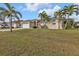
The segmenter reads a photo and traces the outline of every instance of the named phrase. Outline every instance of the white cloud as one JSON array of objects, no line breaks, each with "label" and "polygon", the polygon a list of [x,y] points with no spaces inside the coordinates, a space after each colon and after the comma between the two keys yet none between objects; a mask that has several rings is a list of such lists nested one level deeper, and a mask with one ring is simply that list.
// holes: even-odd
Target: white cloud
[{"label": "white cloud", "polygon": [[60,8],[61,10],[61,7],[57,5],[52,9],[55,11],[59,10]]},{"label": "white cloud", "polygon": [[72,16],[69,17],[72,18],[76,21],[79,21],[79,15],[76,16],[74,13]]},{"label": "white cloud", "polygon": [[79,3],[74,3],[74,5],[79,5]]},{"label": "white cloud", "polygon": [[52,15],[53,13],[53,9],[41,9],[43,10],[39,10],[38,13],[38,14],[43,12],[44,10],[48,15]]},{"label": "white cloud", "polygon": [[42,13],[41,12],[45,11],[48,15],[53,17],[54,16],[54,12],[60,9],[61,9],[61,7],[57,5],[56,6],[55,5],[53,9],[48,8],[50,9],[43,9],[38,11],[38,13]]},{"label": "white cloud", "polygon": [[[26,10],[30,11],[33,12],[31,11],[36,11],[41,8],[48,7],[49,7],[50,9],[51,5],[47,3],[27,3],[29,4],[25,4],[26,8]],[[25,9],[24,8],[24,10],[25,10]]]},{"label": "white cloud", "polygon": [[35,3],[37,4],[26,4],[28,12],[29,11],[36,11],[38,8],[39,4]]},{"label": "white cloud", "polygon": [[70,16],[69,17],[74,19],[75,21],[79,21],[79,15],[77,15],[74,13]]},{"label": "white cloud", "polygon": [[78,14],[75,18],[76,21],[79,21],[79,16]]}]

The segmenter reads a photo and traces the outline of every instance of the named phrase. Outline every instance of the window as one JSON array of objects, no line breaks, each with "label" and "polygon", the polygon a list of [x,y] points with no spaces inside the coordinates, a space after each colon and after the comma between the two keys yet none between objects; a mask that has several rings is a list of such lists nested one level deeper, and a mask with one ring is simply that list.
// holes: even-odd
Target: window
[{"label": "window", "polygon": [[52,23],[54,25],[57,23]]}]

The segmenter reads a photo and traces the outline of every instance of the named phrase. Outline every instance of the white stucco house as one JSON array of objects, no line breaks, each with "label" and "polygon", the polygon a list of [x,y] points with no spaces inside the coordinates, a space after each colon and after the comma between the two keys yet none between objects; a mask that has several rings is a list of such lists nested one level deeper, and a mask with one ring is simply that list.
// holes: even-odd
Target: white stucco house
[{"label": "white stucco house", "polygon": [[30,22],[29,21],[25,21],[21,20],[20,23],[16,23],[16,21],[12,23],[12,26],[15,28],[30,28]]},{"label": "white stucco house", "polygon": [[60,29],[63,29],[63,23],[62,19],[58,25],[58,23],[58,19],[54,20],[56,21],[51,21],[46,24],[49,30],[50,29],[59,29],[59,27],[57,26],[60,26]]},{"label": "white stucco house", "polygon": [[23,28],[30,28],[30,22],[28,21],[24,22],[21,24],[22,29]]},{"label": "white stucco house", "polygon": [[[12,22],[12,27],[15,28],[33,28],[35,26],[39,27],[37,28],[42,28],[40,27],[44,25],[45,24],[41,22],[41,20],[34,19],[32,20],[21,20],[19,24],[15,21]],[[48,28],[49,29],[58,29],[58,20],[56,18],[54,21],[52,20],[46,23],[46,25]],[[63,29],[63,21],[60,21],[60,29]],[[9,25],[9,21],[7,24],[8,24],[8,28],[10,24]],[[1,21],[0,24],[2,23]],[[0,27],[2,26],[1,24]]]}]

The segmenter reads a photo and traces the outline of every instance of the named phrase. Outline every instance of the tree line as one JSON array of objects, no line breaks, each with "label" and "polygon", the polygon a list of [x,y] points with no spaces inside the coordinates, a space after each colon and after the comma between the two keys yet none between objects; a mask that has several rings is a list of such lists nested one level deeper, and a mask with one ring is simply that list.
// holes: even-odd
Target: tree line
[{"label": "tree line", "polygon": [[[79,13],[79,6],[77,5],[72,5],[74,4],[66,6],[65,6],[61,9],[54,12],[54,18],[58,19],[58,29],[60,29],[60,23],[62,19],[64,22],[64,29],[73,28],[74,28],[74,20],[70,19],[70,16],[75,13],[75,15],[78,15]],[[21,20],[20,19],[22,16],[20,12],[18,11],[12,6],[8,3],[4,3],[4,4],[6,8],[2,7],[0,7],[0,21],[1,19],[4,23],[7,17],[9,20],[10,26],[10,30],[12,33],[12,21],[15,17],[17,20]],[[39,12],[39,17],[40,17],[42,22],[46,25],[46,23],[50,21],[52,18],[50,15],[49,17],[45,11],[44,11],[40,13]]]},{"label": "tree line", "polygon": [[[69,18],[71,17],[70,16],[73,14],[78,15],[79,13],[79,6],[77,5],[72,5],[74,4],[66,6],[65,6],[61,9],[54,12],[54,18],[58,19],[58,29],[60,29],[60,22],[63,20],[64,25],[63,23],[64,27],[63,25],[64,29],[74,28],[74,20]],[[44,10],[42,13],[39,13],[39,16],[43,22],[47,22],[51,20],[51,16],[48,16]]]}]

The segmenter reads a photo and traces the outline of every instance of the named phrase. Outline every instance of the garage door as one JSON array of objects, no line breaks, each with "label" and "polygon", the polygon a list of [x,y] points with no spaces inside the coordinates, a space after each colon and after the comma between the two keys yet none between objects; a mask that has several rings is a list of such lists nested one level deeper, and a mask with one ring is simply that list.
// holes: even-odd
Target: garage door
[{"label": "garage door", "polygon": [[23,28],[30,28],[30,24],[23,24]]}]

